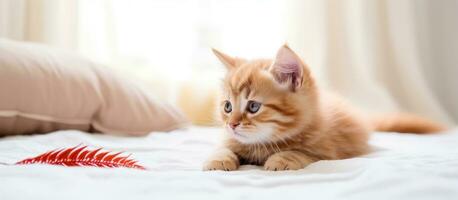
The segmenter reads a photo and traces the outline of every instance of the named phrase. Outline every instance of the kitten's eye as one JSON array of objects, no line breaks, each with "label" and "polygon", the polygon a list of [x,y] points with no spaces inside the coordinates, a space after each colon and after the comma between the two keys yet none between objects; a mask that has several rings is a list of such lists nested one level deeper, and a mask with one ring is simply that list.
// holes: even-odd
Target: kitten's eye
[{"label": "kitten's eye", "polygon": [[248,112],[253,113],[253,114],[257,112],[260,108],[261,107],[261,103],[254,101],[248,101],[247,108],[246,108]]},{"label": "kitten's eye", "polygon": [[232,106],[230,102],[229,101],[225,101],[224,110],[226,113],[230,113],[232,110]]}]

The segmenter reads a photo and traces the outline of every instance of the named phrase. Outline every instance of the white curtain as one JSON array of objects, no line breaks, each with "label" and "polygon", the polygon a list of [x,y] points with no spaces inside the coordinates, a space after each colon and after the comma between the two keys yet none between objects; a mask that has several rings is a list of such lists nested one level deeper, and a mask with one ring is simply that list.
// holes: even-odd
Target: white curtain
[{"label": "white curtain", "polygon": [[397,0],[379,1],[354,0],[348,1],[305,1],[299,0],[293,2],[288,9],[292,12],[293,28],[297,31],[292,31],[289,40],[292,45],[298,49],[317,75],[322,86],[338,92],[348,98],[356,105],[375,112],[384,112],[401,110],[421,114],[451,124],[458,122],[458,21],[458,1]]},{"label": "white curtain", "polygon": [[[188,112],[205,119],[212,112],[196,113],[211,108],[206,98],[211,98],[219,84],[218,79],[222,73],[219,64],[209,51],[209,47],[216,47],[233,55],[253,57],[272,56],[280,44],[286,41],[299,52],[312,69],[322,87],[338,92],[360,107],[375,112],[407,111],[430,117],[449,124],[456,124],[458,120],[458,53],[458,1],[450,0],[433,1],[429,0],[347,0],[343,1],[327,0],[227,0],[219,1],[203,0],[193,1],[177,0],[133,1],[119,0],[65,0],[0,0],[0,36],[21,40],[40,42],[71,50],[113,66],[147,80],[169,99],[188,103]],[[185,101],[175,92],[184,87],[188,89]]]},{"label": "white curtain", "polygon": [[77,36],[77,0],[67,0],[63,1],[57,0],[0,0],[0,36],[17,40],[22,40],[39,42],[67,49],[76,49],[78,44]]}]

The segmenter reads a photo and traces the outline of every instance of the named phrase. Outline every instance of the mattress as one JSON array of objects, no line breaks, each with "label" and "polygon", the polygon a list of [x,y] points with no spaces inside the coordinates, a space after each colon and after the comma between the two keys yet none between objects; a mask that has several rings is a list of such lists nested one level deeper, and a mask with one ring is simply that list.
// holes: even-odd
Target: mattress
[{"label": "mattress", "polygon": [[[22,199],[159,199],[344,199],[458,199],[458,129],[442,134],[424,136],[393,133],[374,133],[370,141],[373,150],[370,154],[352,159],[316,162],[301,170],[276,172],[264,171],[258,166],[242,166],[241,170],[231,172],[219,171],[201,172],[202,164],[219,142],[223,131],[217,128],[191,127],[167,133],[156,132],[144,137],[120,137],[105,135],[89,134],[77,131],[59,131],[44,135],[6,137],[0,140],[0,169],[0,200]],[[139,161],[147,170],[123,168],[70,167],[46,165],[7,165],[29,157],[34,156],[56,148],[71,147],[80,144],[87,145],[91,148],[103,147],[108,150],[132,153],[131,157]]]}]

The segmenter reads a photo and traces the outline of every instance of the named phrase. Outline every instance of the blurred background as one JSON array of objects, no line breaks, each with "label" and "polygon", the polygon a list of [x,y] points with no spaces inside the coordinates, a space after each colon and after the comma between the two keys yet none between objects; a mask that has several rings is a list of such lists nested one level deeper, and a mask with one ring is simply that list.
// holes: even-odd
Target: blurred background
[{"label": "blurred background", "polygon": [[372,112],[406,111],[430,117],[448,124],[458,124],[458,0],[376,0],[372,1],[358,0],[178,0],[0,0],[0,37],[41,43],[75,52],[120,71],[135,80],[143,82],[162,99],[180,106],[194,123],[204,125],[212,124],[215,96],[219,88],[224,68],[212,54],[209,48],[214,47],[230,55],[249,58],[272,58],[279,46],[286,42],[299,54],[311,68],[321,87],[337,92],[359,107]]}]

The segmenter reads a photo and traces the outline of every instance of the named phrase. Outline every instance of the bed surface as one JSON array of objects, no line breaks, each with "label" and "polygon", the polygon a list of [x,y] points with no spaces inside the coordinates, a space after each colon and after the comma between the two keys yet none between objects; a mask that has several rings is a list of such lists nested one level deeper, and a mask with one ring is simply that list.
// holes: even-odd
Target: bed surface
[{"label": "bed surface", "polygon": [[14,163],[25,158],[37,155],[53,149],[85,144],[92,148],[103,147],[108,150],[129,152],[141,164],[147,167],[147,171],[121,168],[115,169],[84,167],[68,167],[41,165],[30,165],[16,166],[0,165],[0,200],[19,199],[176,199],[347,199],[458,199],[458,130],[439,135],[420,136],[416,135],[389,133],[375,133],[370,141],[374,149],[371,154],[357,158],[335,161],[321,161],[313,164],[302,170],[281,172],[268,172],[254,166],[242,166],[241,171],[229,172],[201,172],[202,164],[218,143],[221,136],[221,130],[217,128],[192,127],[168,133],[152,133],[146,137],[130,138],[101,135],[92,135],[76,131],[60,131],[45,135],[8,137],[0,139],[0,163]]}]

